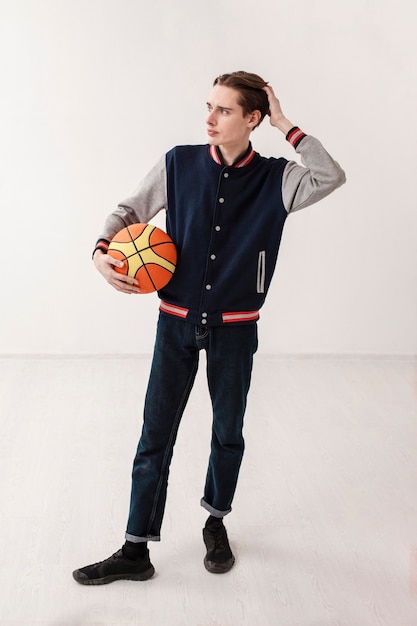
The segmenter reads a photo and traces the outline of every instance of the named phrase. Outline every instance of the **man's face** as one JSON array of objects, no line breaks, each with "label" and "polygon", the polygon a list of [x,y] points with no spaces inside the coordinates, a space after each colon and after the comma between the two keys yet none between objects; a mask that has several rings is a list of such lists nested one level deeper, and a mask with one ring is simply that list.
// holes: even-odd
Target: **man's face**
[{"label": "man's face", "polygon": [[221,85],[215,85],[211,92],[207,103],[208,111],[208,115],[206,119],[208,139],[208,144],[233,149],[242,149],[242,151],[247,147],[249,135],[254,125],[251,114],[244,115],[242,106],[238,104],[239,94],[237,90]]}]

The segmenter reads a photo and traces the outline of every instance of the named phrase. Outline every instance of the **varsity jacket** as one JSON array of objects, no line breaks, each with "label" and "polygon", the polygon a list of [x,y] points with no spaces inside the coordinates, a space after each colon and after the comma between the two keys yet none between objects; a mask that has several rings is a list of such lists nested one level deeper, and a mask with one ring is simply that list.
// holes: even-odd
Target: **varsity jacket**
[{"label": "varsity jacket", "polygon": [[282,158],[266,158],[261,156],[249,145],[248,150],[231,166],[226,165],[218,148],[210,145],[178,146],[169,151],[156,165],[142,182],[133,196],[120,203],[115,211],[108,217],[96,247],[105,251],[111,238],[122,228],[136,222],[148,222],[162,209],[166,209],[166,230],[176,244],[178,255],[177,267],[168,285],[158,293],[162,313],[176,316],[197,325],[247,324],[256,322],[268,291],[275,268],[283,228],[288,214],[317,202],[345,182],[344,172],[326,151],[318,140],[303,133],[297,127],[288,132],[287,139],[301,156],[302,165]]}]

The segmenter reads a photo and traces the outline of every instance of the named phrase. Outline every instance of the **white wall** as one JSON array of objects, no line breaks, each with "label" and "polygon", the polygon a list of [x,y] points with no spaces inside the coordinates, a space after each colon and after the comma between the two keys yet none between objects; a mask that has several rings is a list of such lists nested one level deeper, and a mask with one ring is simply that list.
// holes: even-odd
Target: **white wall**
[{"label": "white wall", "polygon": [[[416,95],[413,2],[376,0],[325,1],[235,0],[152,0],[0,0],[1,116],[1,229],[2,239],[0,353],[138,353],[151,351],[158,303],[155,295],[129,297],[114,292],[93,268],[89,255],[106,215],[130,193],[159,156],[176,143],[204,143],[205,102],[214,76],[241,68],[261,74],[275,87],[288,118],[319,138],[346,170],[349,183],[318,205],[290,217],[286,225],[277,271],[260,323],[263,353],[338,353],[415,354],[417,350],[416,182]],[[253,136],[254,147],[263,154],[294,157],[281,135],[266,123]]]}]

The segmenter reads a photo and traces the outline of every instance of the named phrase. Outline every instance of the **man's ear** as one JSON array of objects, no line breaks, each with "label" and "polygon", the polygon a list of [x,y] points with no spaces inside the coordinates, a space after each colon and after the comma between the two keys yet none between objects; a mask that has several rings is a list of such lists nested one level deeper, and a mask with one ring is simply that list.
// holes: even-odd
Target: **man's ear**
[{"label": "man's ear", "polygon": [[252,130],[259,124],[262,116],[261,117],[261,112],[258,110],[253,110],[249,115],[249,120],[248,120],[250,127],[251,125]]}]

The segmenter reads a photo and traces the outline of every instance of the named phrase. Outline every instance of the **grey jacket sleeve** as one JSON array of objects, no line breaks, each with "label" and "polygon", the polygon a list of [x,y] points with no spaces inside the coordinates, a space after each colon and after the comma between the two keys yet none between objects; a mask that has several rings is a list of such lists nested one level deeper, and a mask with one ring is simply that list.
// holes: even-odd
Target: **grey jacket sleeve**
[{"label": "grey jacket sleeve", "polygon": [[310,135],[306,135],[297,146],[296,152],[300,154],[303,166],[289,160],[284,171],[282,187],[284,206],[288,212],[294,212],[317,202],[345,183],[346,179],[344,172],[337,162],[331,157],[318,140]]},{"label": "grey jacket sleeve", "polygon": [[109,240],[121,229],[133,223],[147,223],[160,211],[166,209],[167,203],[166,171],[165,158],[164,155],[141,182],[133,195],[119,203],[117,207],[106,219],[100,239]]}]

